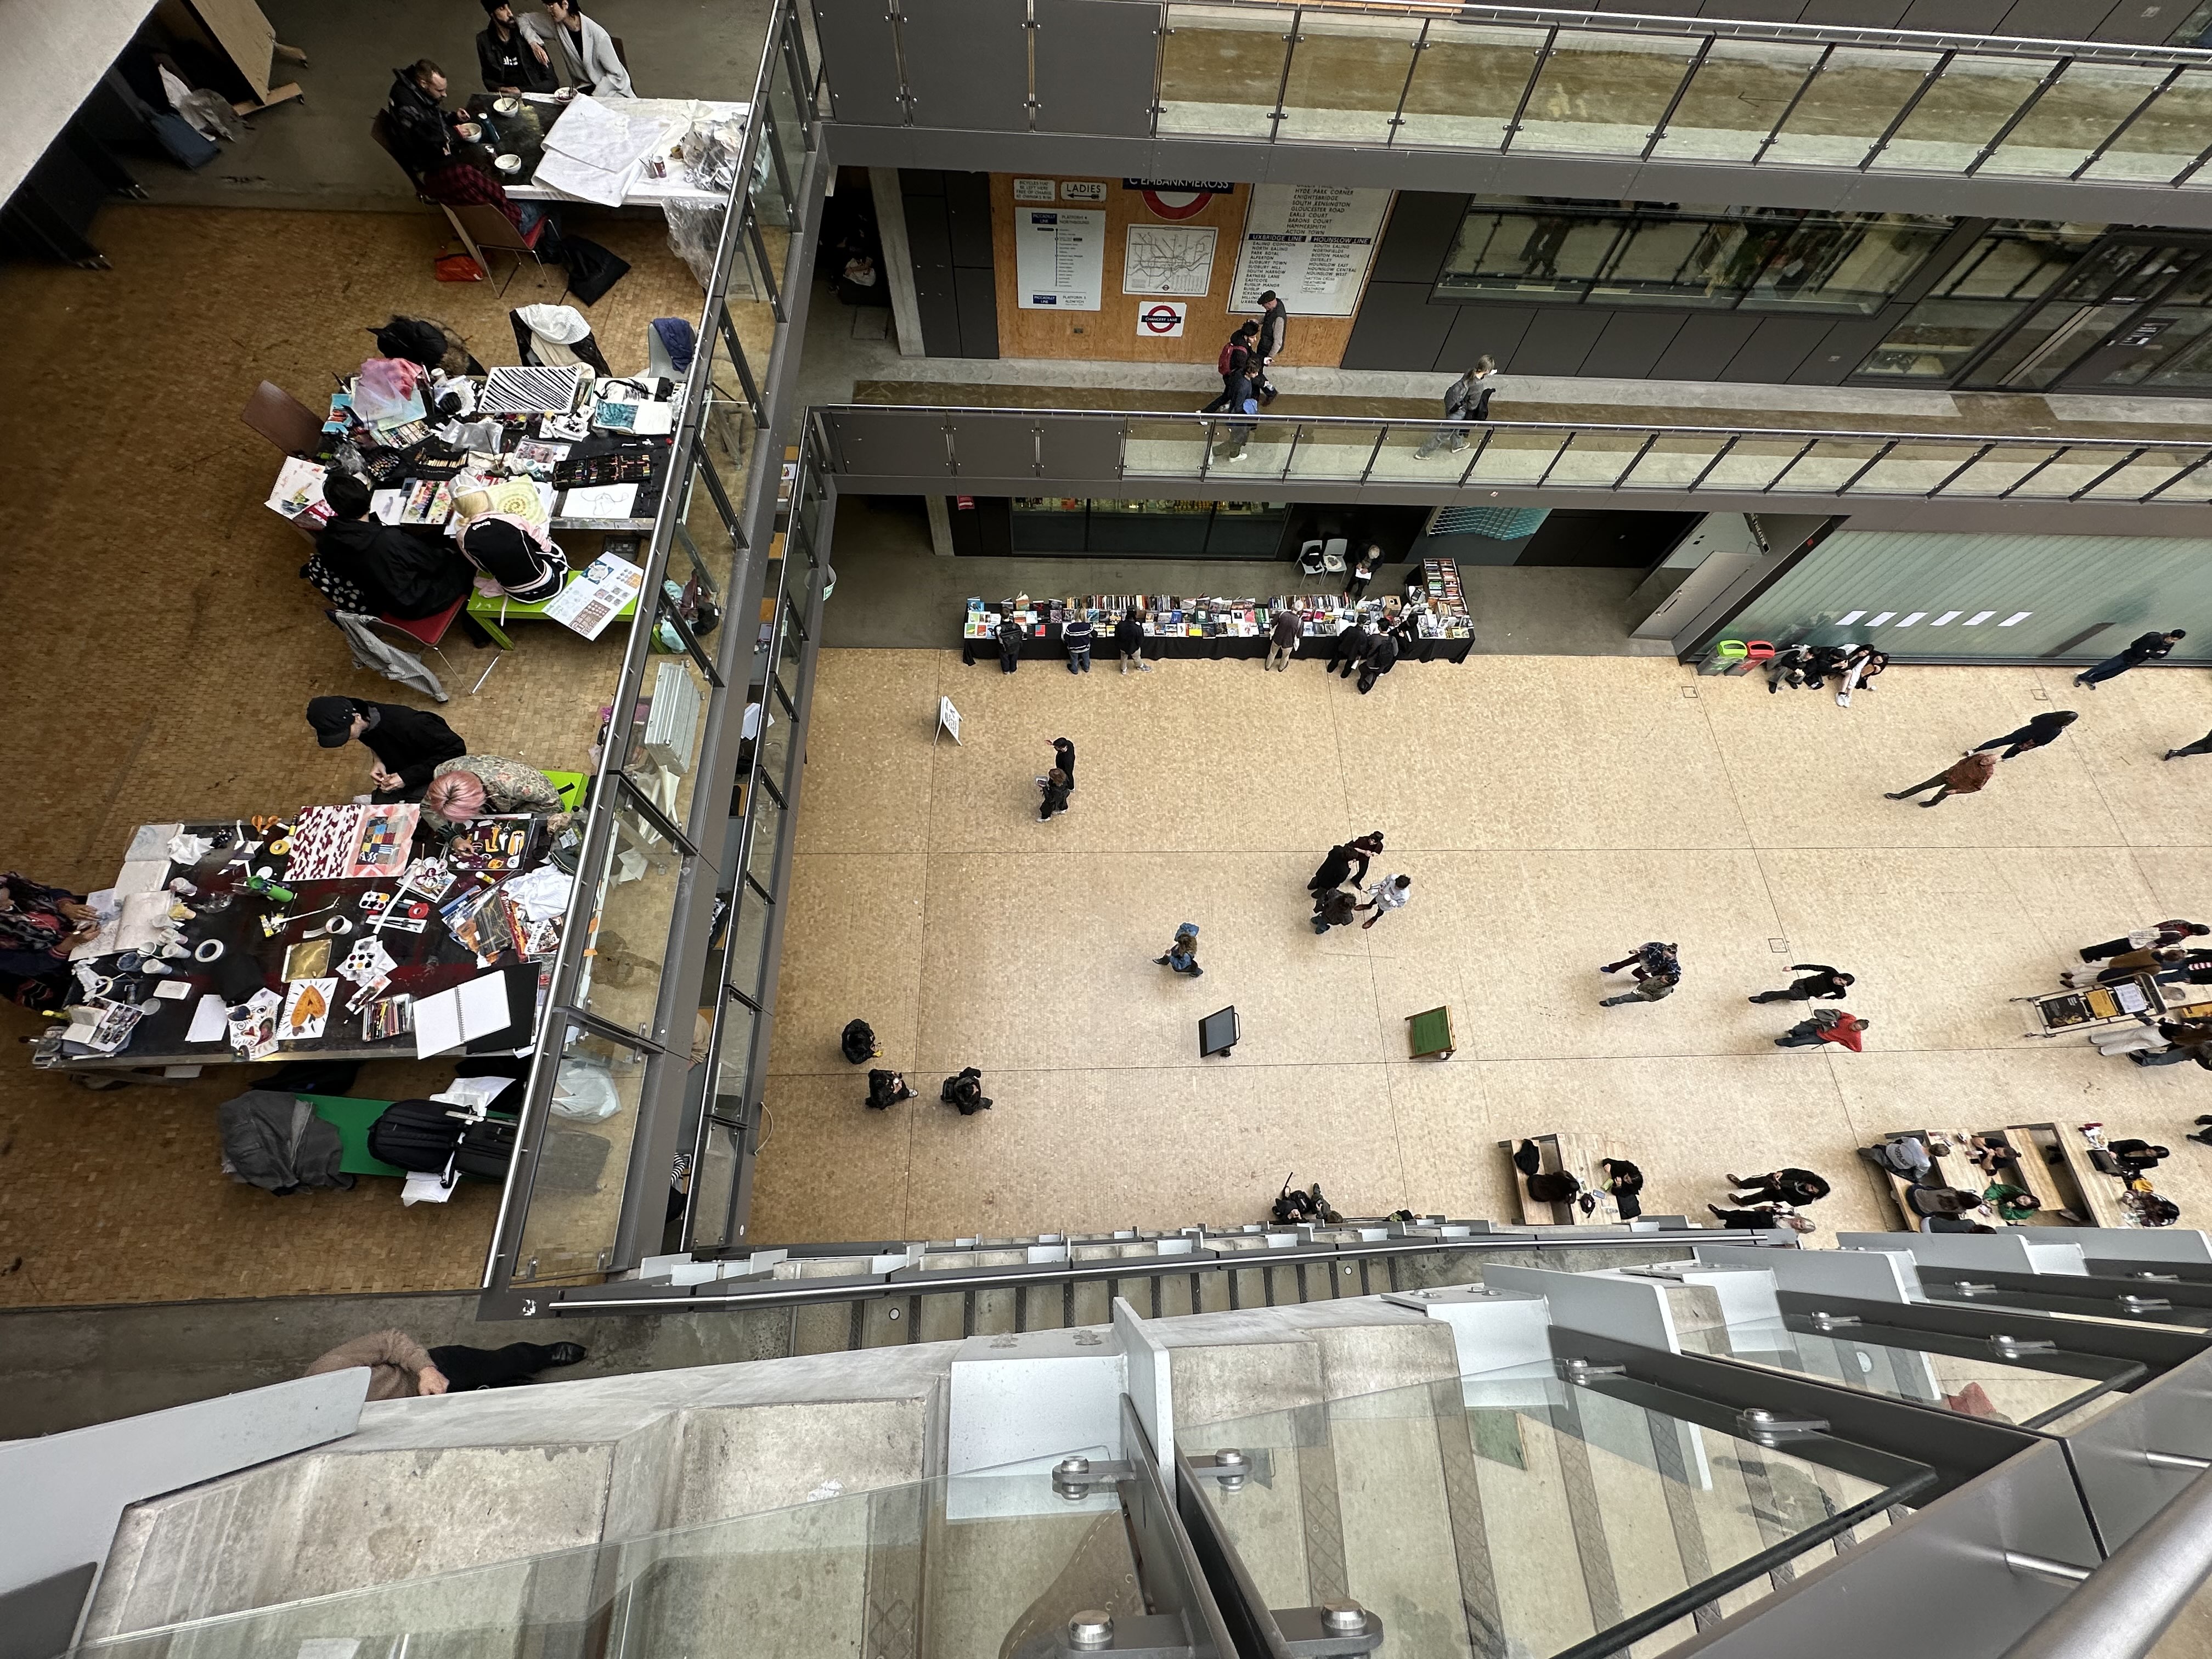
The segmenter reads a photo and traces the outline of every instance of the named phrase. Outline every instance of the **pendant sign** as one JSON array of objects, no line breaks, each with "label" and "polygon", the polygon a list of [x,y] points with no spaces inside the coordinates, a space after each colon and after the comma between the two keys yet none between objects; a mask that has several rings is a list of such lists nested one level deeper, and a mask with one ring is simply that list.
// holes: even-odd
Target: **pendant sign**
[{"label": "pendant sign", "polygon": [[1137,332],[1140,338],[1179,338],[1183,335],[1187,315],[1187,306],[1184,302],[1159,301],[1142,305],[1138,313]]}]

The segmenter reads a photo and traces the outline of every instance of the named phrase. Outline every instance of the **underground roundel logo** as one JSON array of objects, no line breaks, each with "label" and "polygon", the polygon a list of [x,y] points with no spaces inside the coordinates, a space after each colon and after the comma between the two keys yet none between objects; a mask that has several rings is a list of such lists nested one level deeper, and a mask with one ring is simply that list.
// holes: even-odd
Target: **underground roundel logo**
[{"label": "underground roundel logo", "polygon": [[1213,192],[1201,190],[1147,189],[1141,191],[1142,198],[1151,210],[1162,218],[1171,220],[1188,219],[1201,212],[1211,199]]},{"label": "underground roundel logo", "polygon": [[1158,334],[1166,334],[1176,331],[1182,321],[1182,314],[1179,307],[1161,304],[1155,304],[1146,308],[1142,314],[1141,320],[1147,331]]}]

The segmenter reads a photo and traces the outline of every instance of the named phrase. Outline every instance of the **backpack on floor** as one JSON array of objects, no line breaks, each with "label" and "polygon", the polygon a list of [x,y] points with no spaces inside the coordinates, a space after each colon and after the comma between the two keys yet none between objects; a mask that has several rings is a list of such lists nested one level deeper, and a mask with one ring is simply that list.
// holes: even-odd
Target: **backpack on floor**
[{"label": "backpack on floor", "polygon": [[453,1166],[459,1174],[492,1181],[505,1181],[516,1149],[519,1124],[511,1119],[491,1118],[466,1125],[460,1136]]},{"label": "backpack on floor", "polygon": [[847,1024],[841,1036],[841,1052],[849,1064],[859,1065],[875,1056],[878,1051],[875,1036],[870,1025],[864,1020],[856,1018]]},{"label": "backpack on floor", "polygon": [[371,1155],[383,1162],[412,1172],[444,1174],[461,1140],[462,1125],[450,1103],[423,1099],[405,1099],[393,1102],[369,1128],[367,1146]]}]

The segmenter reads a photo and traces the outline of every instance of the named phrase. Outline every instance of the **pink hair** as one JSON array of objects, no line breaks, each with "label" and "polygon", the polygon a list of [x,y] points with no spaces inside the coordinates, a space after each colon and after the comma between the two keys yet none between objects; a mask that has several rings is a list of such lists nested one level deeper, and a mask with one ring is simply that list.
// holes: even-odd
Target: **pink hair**
[{"label": "pink hair", "polygon": [[487,793],[480,779],[466,770],[456,770],[434,777],[424,793],[423,805],[428,811],[453,822],[465,823],[483,811],[487,803]]}]

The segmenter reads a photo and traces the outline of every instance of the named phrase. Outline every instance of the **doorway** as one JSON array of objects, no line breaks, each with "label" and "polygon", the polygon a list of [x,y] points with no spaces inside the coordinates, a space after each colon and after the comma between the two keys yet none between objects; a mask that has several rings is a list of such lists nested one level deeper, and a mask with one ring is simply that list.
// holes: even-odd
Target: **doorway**
[{"label": "doorway", "polygon": [[1971,387],[2023,392],[2110,390],[2139,385],[2179,391],[2212,385],[2212,244],[2115,236],[2081,259],[2059,287],[2020,320],[1965,378]]}]

